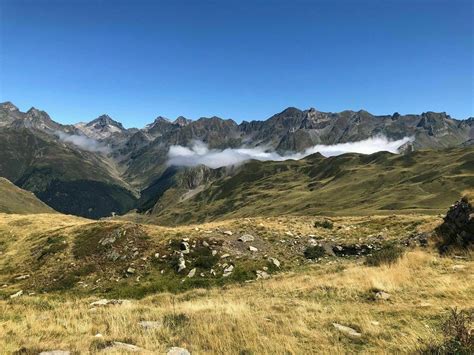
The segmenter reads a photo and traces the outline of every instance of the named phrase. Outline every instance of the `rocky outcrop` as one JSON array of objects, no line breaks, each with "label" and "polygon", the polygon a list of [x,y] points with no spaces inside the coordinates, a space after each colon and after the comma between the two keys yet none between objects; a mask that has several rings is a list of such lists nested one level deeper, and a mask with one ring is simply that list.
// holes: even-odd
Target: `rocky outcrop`
[{"label": "rocky outcrop", "polygon": [[472,205],[469,201],[468,197],[464,197],[459,201],[457,201],[454,205],[450,207],[444,219],[444,221],[440,226],[436,228],[436,233],[440,239],[440,243],[439,247],[441,252],[446,252],[452,247],[468,248],[474,246],[474,209]]}]

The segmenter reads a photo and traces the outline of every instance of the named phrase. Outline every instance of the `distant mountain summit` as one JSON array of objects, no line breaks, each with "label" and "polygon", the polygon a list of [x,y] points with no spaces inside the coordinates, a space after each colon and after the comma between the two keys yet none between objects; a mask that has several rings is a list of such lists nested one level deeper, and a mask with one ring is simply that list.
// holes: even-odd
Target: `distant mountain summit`
[{"label": "distant mountain summit", "polygon": [[96,139],[105,139],[110,137],[115,134],[119,135],[123,134],[126,130],[120,122],[113,120],[109,115],[103,114],[97,118],[87,123],[79,123],[74,125],[78,130],[88,137]]}]

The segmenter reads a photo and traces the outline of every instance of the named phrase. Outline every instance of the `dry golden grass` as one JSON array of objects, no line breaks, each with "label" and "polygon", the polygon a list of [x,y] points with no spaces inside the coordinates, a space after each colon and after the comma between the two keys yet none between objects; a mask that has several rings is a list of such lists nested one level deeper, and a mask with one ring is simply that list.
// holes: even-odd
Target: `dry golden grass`
[{"label": "dry golden grass", "polygon": [[[465,308],[474,307],[473,263],[468,260],[441,258],[432,252],[416,250],[406,254],[401,260],[392,266],[368,267],[359,262],[345,260],[338,263],[306,266],[294,272],[282,274],[268,280],[227,287],[223,289],[195,290],[178,295],[158,294],[127,304],[94,309],[88,305],[95,298],[76,298],[72,295],[33,295],[0,302],[0,348],[7,354],[23,347],[31,349],[63,349],[84,353],[93,352],[94,343],[109,340],[127,341],[155,353],[163,352],[170,346],[185,347],[194,354],[254,354],[363,353],[411,353],[420,347],[420,340],[429,341],[441,337],[437,326],[445,309],[452,307]],[[361,340],[355,341],[345,338],[332,327],[332,321],[357,328],[363,335]],[[137,323],[142,320],[161,321],[182,314],[187,318],[175,324],[166,323],[160,329],[144,330]],[[372,287],[391,292],[392,298],[387,301],[370,301]],[[462,263],[466,268],[454,271],[452,265]],[[100,332],[104,338],[94,337]]]}]

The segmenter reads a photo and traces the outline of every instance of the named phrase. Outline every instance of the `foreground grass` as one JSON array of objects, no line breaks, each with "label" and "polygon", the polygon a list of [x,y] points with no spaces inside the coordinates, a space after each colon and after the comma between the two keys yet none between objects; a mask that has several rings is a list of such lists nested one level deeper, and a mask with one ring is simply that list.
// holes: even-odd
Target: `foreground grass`
[{"label": "foreground grass", "polygon": [[[441,258],[433,252],[417,250],[408,253],[392,266],[366,267],[362,261],[342,260],[336,263],[306,265],[291,273],[284,273],[267,280],[206,290],[199,289],[176,295],[165,293],[154,295],[125,304],[92,309],[88,304],[98,298],[76,298],[72,295],[35,295],[0,301],[0,349],[7,354],[22,348],[36,350],[62,349],[84,353],[99,351],[100,344],[109,341],[120,341],[135,344],[151,352],[164,352],[170,346],[181,346],[196,354],[209,353],[229,354],[338,353],[365,352],[412,353],[428,342],[433,342],[441,338],[439,326],[446,311],[453,306],[461,309],[474,308],[473,263],[468,259]],[[353,341],[334,330],[333,322],[349,326],[361,332],[363,337]],[[373,301],[373,290],[383,290],[391,294],[391,299],[383,301]],[[156,329],[142,329],[137,323],[144,320],[162,322],[162,326]],[[456,263],[464,266],[452,268]],[[104,337],[95,337],[98,332]]]}]

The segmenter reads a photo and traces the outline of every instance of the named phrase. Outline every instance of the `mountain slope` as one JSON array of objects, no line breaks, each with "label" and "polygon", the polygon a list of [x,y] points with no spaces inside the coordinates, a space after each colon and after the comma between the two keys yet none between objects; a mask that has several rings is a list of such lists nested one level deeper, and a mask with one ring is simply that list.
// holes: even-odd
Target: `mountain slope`
[{"label": "mountain slope", "polygon": [[208,221],[227,218],[260,216],[333,214],[342,215],[380,213],[387,213],[395,211],[419,211],[436,213],[447,208],[463,191],[474,186],[474,148],[455,148],[438,151],[417,151],[404,155],[396,155],[386,152],[381,152],[370,155],[350,154],[327,158],[316,154],[299,161],[271,162],[252,161],[242,166],[233,174],[221,176],[187,199],[182,199],[190,190],[184,191],[178,187],[174,187],[165,192],[151,211],[151,220],[160,224],[173,224]]},{"label": "mountain slope", "polygon": [[22,188],[34,192],[41,200],[60,212],[94,218],[109,216],[113,212],[120,214],[126,212],[134,207],[135,201],[135,196],[120,179],[114,176],[112,169],[97,155],[91,152],[74,149],[67,145],[26,129],[0,129],[0,176],[4,176]]},{"label": "mountain slope", "polygon": [[0,177],[0,213],[28,214],[43,213],[55,213],[55,211],[47,205],[41,201],[32,193],[19,188],[8,180]]}]

